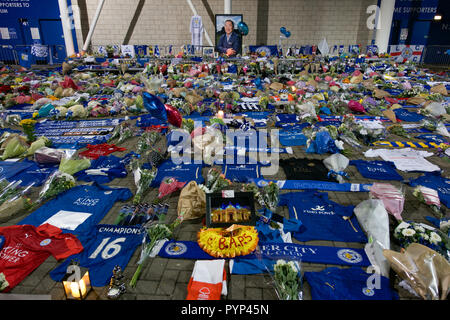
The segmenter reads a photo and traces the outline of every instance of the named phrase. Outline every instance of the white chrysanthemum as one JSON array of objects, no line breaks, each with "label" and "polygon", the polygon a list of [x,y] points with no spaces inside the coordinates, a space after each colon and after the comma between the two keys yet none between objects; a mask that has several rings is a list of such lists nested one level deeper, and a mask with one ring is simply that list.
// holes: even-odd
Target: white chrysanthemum
[{"label": "white chrysanthemum", "polygon": [[437,244],[442,241],[441,237],[436,233],[435,232],[431,232],[430,235],[430,242],[434,244]]},{"label": "white chrysanthemum", "polygon": [[421,226],[419,225],[415,225],[414,227],[415,231],[422,233],[426,232],[425,231],[425,229]]},{"label": "white chrysanthemum", "polygon": [[294,262],[293,261],[289,261],[291,262],[288,262],[288,264],[294,272],[297,272],[297,269]]},{"label": "white chrysanthemum", "polygon": [[286,261],[282,259],[278,260],[277,259],[276,266],[280,266],[286,264]]},{"label": "white chrysanthemum", "polygon": [[422,233],[421,236],[423,239],[428,241],[429,240],[429,236],[425,233]]},{"label": "white chrysanthemum", "polygon": [[402,232],[403,235],[407,237],[410,237],[416,234],[415,230],[411,229],[403,229]]}]

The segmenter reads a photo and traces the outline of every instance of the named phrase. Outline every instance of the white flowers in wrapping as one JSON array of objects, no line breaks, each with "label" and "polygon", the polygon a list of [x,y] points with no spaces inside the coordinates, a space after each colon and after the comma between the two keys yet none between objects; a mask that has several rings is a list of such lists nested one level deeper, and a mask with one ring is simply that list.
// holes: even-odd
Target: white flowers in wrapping
[{"label": "white flowers in wrapping", "polygon": [[383,250],[390,249],[389,220],[388,214],[383,204],[382,200],[376,199],[368,199],[360,203],[354,208],[354,212],[361,226],[367,234],[370,242],[366,244],[365,249],[367,255],[372,265],[379,267],[381,275],[389,278],[389,264],[383,254]]}]

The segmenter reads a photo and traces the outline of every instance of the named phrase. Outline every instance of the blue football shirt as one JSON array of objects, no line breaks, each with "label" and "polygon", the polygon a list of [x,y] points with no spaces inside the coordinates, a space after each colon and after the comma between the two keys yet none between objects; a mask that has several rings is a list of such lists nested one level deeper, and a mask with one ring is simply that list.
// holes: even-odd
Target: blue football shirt
[{"label": "blue football shirt", "polygon": [[[344,269],[335,267],[331,267],[319,272],[304,272],[304,278],[311,288],[311,294],[312,300],[398,300],[398,295],[392,290],[389,279],[380,275],[363,272],[362,268],[354,267]],[[371,278],[369,278],[379,276],[379,284]]]},{"label": "blue football shirt", "polygon": [[[178,181],[183,182],[195,181],[199,184],[203,183],[204,179],[202,173],[203,164],[197,164],[193,163],[185,164],[186,163],[177,164],[173,163],[170,158],[157,167],[158,171],[156,176],[150,185],[152,187],[158,187],[165,178],[170,177],[176,178]],[[149,168],[149,165],[144,165],[143,168]]]},{"label": "blue football shirt", "polygon": [[140,227],[130,226],[125,227],[113,225],[100,224],[96,226],[86,239],[81,240],[84,250],[77,254],[69,257],[49,274],[54,281],[62,281],[66,273],[67,268],[70,264],[72,260],[77,261],[81,267],[88,268],[92,286],[99,287],[108,285],[114,268],[117,264],[124,270],[136,249],[142,242],[143,238],[143,234]]},{"label": "blue football shirt", "polygon": [[376,160],[372,161],[358,160],[351,160],[348,165],[354,165],[358,170],[362,176],[368,179],[383,180],[396,180],[400,181],[404,179],[396,170],[395,164],[390,161],[380,161]]},{"label": "blue football shirt", "polygon": [[93,185],[82,185],[76,186],[62,193],[55,198],[47,202],[17,224],[29,224],[37,227],[45,223],[48,223],[57,227],[63,231],[77,235],[82,235],[91,231],[102,219],[109,211],[115,202],[128,200],[134,194],[127,188],[114,188],[93,183]]},{"label": "blue football shirt", "polygon": [[279,206],[289,206],[290,219],[300,220],[301,224],[299,232],[293,232],[291,236],[300,241],[321,240],[366,243],[367,238],[360,226],[355,215],[353,213],[354,206],[344,206],[332,201],[328,199],[328,194],[324,192],[304,191],[306,192],[295,192],[285,193],[280,195]]}]

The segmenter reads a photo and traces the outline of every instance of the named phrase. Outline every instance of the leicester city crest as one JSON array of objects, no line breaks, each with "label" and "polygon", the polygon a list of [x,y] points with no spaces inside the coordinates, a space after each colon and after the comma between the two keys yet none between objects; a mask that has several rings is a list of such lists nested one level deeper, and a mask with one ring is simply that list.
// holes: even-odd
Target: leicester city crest
[{"label": "leicester city crest", "polygon": [[362,292],[364,295],[369,297],[374,296],[375,292],[374,290],[368,287],[364,287],[362,290]]},{"label": "leicester city crest", "polygon": [[342,260],[349,263],[358,263],[362,261],[363,260],[361,255],[355,251],[350,249],[342,249],[337,252],[338,257]]},{"label": "leicester city crest", "polygon": [[185,244],[179,242],[175,242],[170,244],[165,248],[165,252],[169,255],[175,256],[184,254],[187,250],[187,248]]},{"label": "leicester city crest", "polygon": [[409,47],[406,47],[402,50],[401,55],[404,59],[409,59],[413,54],[413,50]]},{"label": "leicester city crest", "polygon": [[263,47],[259,47],[256,49],[256,53],[257,53],[262,56],[269,56],[271,55],[271,51],[269,47],[265,46],[261,46]]}]

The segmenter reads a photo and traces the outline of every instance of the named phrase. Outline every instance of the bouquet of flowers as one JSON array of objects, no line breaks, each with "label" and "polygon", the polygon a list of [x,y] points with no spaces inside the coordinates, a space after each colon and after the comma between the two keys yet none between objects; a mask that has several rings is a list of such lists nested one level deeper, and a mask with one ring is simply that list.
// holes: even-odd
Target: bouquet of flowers
[{"label": "bouquet of flowers", "polygon": [[182,188],[187,183],[185,182],[181,182],[176,179],[177,178],[170,177],[163,179],[163,180],[160,185],[159,190],[158,198],[160,199],[167,195],[172,193]]},{"label": "bouquet of flowers", "polygon": [[9,282],[6,279],[4,273],[0,273],[0,292],[2,291],[9,286]]},{"label": "bouquet of flowers", "polygon": [[224,174],[223,174],[216,168],[211,168],[208,172],[205,180],[205,184],[200,184],[199,187],[206,193],[213,193],[222,190],[227,187],[228,187],[232,184],[230,180],[226,179]]},{"label": "bouquet of flowers", "polygon": [[326,167],[329,171],[328,176],[331,176],[335,178],[339,183],[343,183],[344,182],[344,178],[348,178],[348,174],[344,171],[347,167],[349,163],[349,159],[345,156],[339,153],[336,153],[332,155],[323,160],[323,162]]},{"label": "bouquet of flowers", "polygon": [[387,129],[390,134],[393,134],[399,136],[404,137],[409,139],[410,137],[410,136],[405,130],[402,125],[391,125],[393,126],[388,126]]},{"label": "bouquet of flowers", "polygon": [[36,138],[34,134],[35,126],[35,125],[37,121],[32,119],[25,119],[21,121],[20,122],[21,127],[22,125],[23,130],[27,137],[28,142],[32,142],[36,140]]},{"label": "bouquet of flowers", "polygon": [[5,160],[7,159],[16,157],[21,155],[27,151],[28,147],[28,143],[27,143],[25,138],[16,134],[10,134],[2,144],[2,148],[5,144],[6,146],[3,152],[2,157],[1,155],[0,160]]},{"label": "bouquet of flowers", "polygon": [[441,206],[439,196],[437,191],[433,189],[418,185],[415,189],[414,188],[413,195],[417,198],[418,198],[420,202],[430,206],[433,211],[439,218],[443,218],[443,214],[441,211]]},{"label": "bouquet of flowers", "polygon": [[279,201],[279,186],[275,183],[271,181],[261,189],[261,196],[265,206],[271,210],[271,211],[275,212]]},{"label": "bouquet of flowers", "polygon": [[182,121],[182,129],[184,129],[191,134],[194,129],[194,121],[191,119],[187,119],[183,118]]},{"label": "bouquet of flowers", "polygon": [[75,178],[71,175],[58,170],[51,174],[45,183],[39,194],[38,200],[36,202],[37,204],[43,201],[51,198],[75,186]]},{"label": "bouquet of flowers", "polygon": [[264,207],[265,205],[264,200],[261,193],[259,188],[256,184],[252,183],[247,183],[242,186],[241,191],[246,192],[253,192],[255,198],[260,206]]},{"label": "bouquet of flowers", "polygon": [[156,176],[157,172],[157,168],[147,169],[142,169],[140,165],[139,160],[135,158],[130,164],[133,172],[134,176],[135,185],[137,186],[137,190],[132,202],[136,204],[141,202],[142,197],[149,187],[151,183]]},{"label": "bouquet of flowers", "polygon": [[296,261],[290,261],[288,262],[282,259],[279,259],[274,266],[273,278],[276,291],[280,300],[302,300],[302,284],[299,265]]},{"label": "bouquet of flowers", "polygon": [[399,189],[394,186],[390,184],[384,183],[374,183],[370,188],[370,196],[377,198],[382,200],[385,207],[387,211],[395,217],[398,221],[402,220],[401,214],[403,210],[405,199],[404,193],[402,189]]},{"label": "bouquet of flowers", "polygon": [[32,207],[32,203],[30,199],[25,195],[31,188],[34,184],[34,182],[29,185],[23,189],[19,187],[20,181],[14,181],[7,185],[2,180],[1,182],[0,205],[0,221],[7,220],[22,210],[27,210]]},{"label": "bouquet of flowers", "polygon": [[[135,287],[138,280],[144,264],[149,257],[150,257],[155,246],[160,240],[171,238],[173,236],[173,232],[176,227],[182,223],[183,219],[183,214],[181,213],[172,223],[167,225],[163,223],[165,216],[160,216],[159,220],[146,228],[146,233],[143,240],[143,244],[140,258],[138,262],[138,267],[133,276],[129,284],[131,287]],[[150,239],[150,242],[147,241],[147,238]]]},{"label": "bouquet of flowers", "polygon": [[17,181],[13,181],[8,184],[6,180],[2,179],[0,182],[0,205],[1,205],[6,201],[18,193],[18,187],[21,182],[21,180]]},{"label": "bouquet of flowers", "polygon": [[137,153],[141,154],[148,150],[152,146],[158,141],[161,136],[158,132],[154,131],[147,131],[142,134],[137,143]]},{"label": "bouquet of flowers", "polygon": [[113,130],[111,136],[108,140],[108,142],[110,142],[116,139],[118,139],[118,143],[121,143],[130,138],[134,136],[134,133],[130,124],[126,122],[123,122]]},{"label": "bouquet of flowers", "polygon": [[428,300],[446,300],[449,292],[448,273],[450,266],[449,262],[440,254],[430,248],[419,243],[411,243],[406,250],[403,249],[399,252],[384,249],[383,254],[389,262],[390,266],[398,275],[403,280],[398,284],[403,287],[420,298]]},{"label": "bouquet of flowers", "polygon": [[22,156],[26,157],[29,156],[33,155],[37,150],[43,147],[47,147],[51,146],[52,142],[47,138],[45,136],[41,136],[31,144],[27,151]]},{"label": "bouquet of flowers", "polygon": [[402,247],[406,249],[410,244],[414,243],[418,243],[423,245],[439,253],[446,259],[450,262],[450,241],[447,235],[440,230],[422,223],[410,222],[405,222],[403,221],[395,228],[394,233],[394,238],[399,242]]},{"label": "bouquet of flowers", "polygon": [[344,116],[342,123],[338,128],[339,136],[343,141],[356,148],[360,148],[361,146],[360,142],[358,138],[353,131],[357,130],[358,126],[356,123],[355,117],[352,115],[347,115],[349,116]]}]

